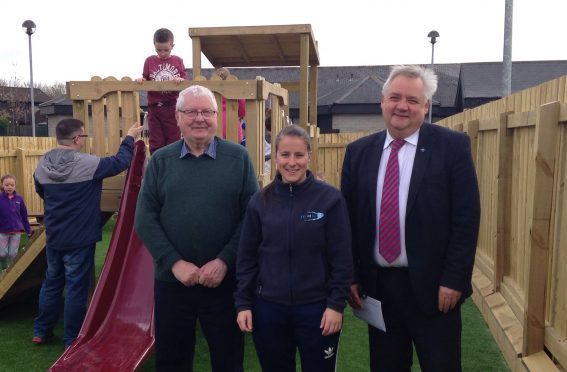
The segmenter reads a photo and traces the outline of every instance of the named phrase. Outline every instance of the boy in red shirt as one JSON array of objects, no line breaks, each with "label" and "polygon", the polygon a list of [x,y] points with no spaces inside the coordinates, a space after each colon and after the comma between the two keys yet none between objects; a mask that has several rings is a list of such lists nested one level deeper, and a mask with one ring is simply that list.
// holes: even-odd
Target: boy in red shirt
[{"label": "boy in red shirt", "polygon": [[[175,116],[175,106],[178,95],[178,91],[150,91],[148,94],[148,117],[150,153],[166,145],[174,142],[180,139],[181,137]],[[143,69],[143,77],[135,80],[140,83],[145,80],[160,81],[174,81],[178,84],[187,79],[187,74],[184,66],[183,61],[180,57],[170,54],[174,45],[174,35],[169,29],[161,28],[154,33],[154,44],[157,55],[153,55],[146,58]]]}]

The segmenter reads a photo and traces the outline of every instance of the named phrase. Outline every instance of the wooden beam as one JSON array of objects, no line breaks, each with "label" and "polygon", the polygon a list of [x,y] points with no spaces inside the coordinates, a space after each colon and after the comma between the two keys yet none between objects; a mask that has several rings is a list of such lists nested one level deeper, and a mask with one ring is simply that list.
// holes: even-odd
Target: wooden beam
[{"label": "wooden beam", "polygon": [[43,250],[46,244],[46,236],[44,228],[42,228],[36,232],[28,243],[25,250],[25,254],[20,254],[12,264],[12,265],[0,282],[0,300],[4,297],[17,280]]},{"label": "wooden beam", "polygon": [[507,122],[507,126],[509,129],[514,128],[527,127],[531,126],[535,126],[536,118],[536,111],[527,111],[529,112],[513,113],[509,113]]},{"label": "wooden beam", "polygon": [[300,88],[300,86],[299,82],[280,82],[281,87],[291,92],[291,91],[295,92],[299,92]]},{"label": "wooden beam", "polygon": [[106,142],[107,143],[106,129],[105,112],[105,106],[103,98],[98,100],[94,100],[91,105],[92,109],[92,132],[88,135],[91,135],[93,139],[93,149],[94,153],[98,156],[107,156]]},{"label": "wooden beam", "polygon": [[300,37],[300,79],[299,112],[300,116],[299,118],[300,124],[303,128],[307,130],[308,120],[308,109],[309,105],[308,98],[308,81],[309,49],[309,38],[307,34],[301,34]]},{"label": "wooden beam", "polygon": [[107,155],[113,155],[117,153],[119,148],[120,142],[120,105],[118,92],[114,92],[107,95],[106,102],[106,120],[107,126],[106,128],[107,134],[105,138],[106,142],[105,146],[106,146]]},{"label": "wooden beam", "polygon": [[485,320],[508,365],[513,366],[517,359],[521,356],[522,344],[522,325],[517,319],[505,300],[500,293],[493,293],[484,298],[484,302],[479,308],[482,313]]},{"label": "wooden beam", "polygon": [[246,147],[256,173],[257,178],[262,186],[264,183],[263,179],[264,151],[264,143],[262,139],[264,134],[264,118],[265,116],[264,101],[254,101],[246,105]]},{"label": "wooden beam", "polygon": [[311,65],[309,71],[309,123],[313,125],[317,126],[317,99],[318,67],[317,65]]},{"label": "wooden beam", "polygon": [[492,278],[495,291],[500,291],[500,287],[503,279],[506,262],[506,254],[509,249],[510,221],[511,175],[510,176],[512,160],[512,138],[510,130],[507,127],[508,115],[505,113],[500,115],[497,131],[497,157],[498,157],[495,201],[497,206],[496,217],[496,239],[494,253],[494,277]]},{"label": "wooden beam", "polygon": [[[201,71],[201,41],[199,37],[192,37],[192,71],[193,75],[192,79],[193,79],[197,76],[200,76],[202,72]],[[189,32],[191,36],[191,29]]]},{"label": "wooden beam", "polygon": [[561,372],[549,357],[544,351],[540,351],[527,357],[522,358],[522,363],[524,364],[528,371],[535,372]]},{"label": "wooden beam", "polygon": [[[73,117],[82,121],[85,125],[85,134],[90,132],[89,128],[90,128],[89,118],[88,105],[86,101],[73,101]],[[87,153],[91,153],[91,149],[92,145],[91,145],[90,141],[85,141],[85,144],[82,150]],[[70,91],[66,90],[69,97]],[[71,86],[68,82],[68,88]]]},{"label": "wooden beam", "polygon": [[106,80],[104,81],[77,81],[69,82],[69,99],[73,101],[80,101],[101,99],[112,92],[168,91],[180,91],[192,85],[202,85],[228,98],[235,99],[246,97],[246,99],[257,99],[256,80],[247,80],[221,81],[215,80],[203,81],[187,80],[178,84],[172,81],[145,81],[141,83],[130,81],[116,81]]},{"label": "wooden beam", "polygon": [[200,36],[213,36],[236,35],[252,35],[275,34],[282,34],[307,33],[312,34],[311,25],[307,24],[295,24],[293,25],[245,26],[214,27],[194,28],[189,28],[189,36],[193,39]]},{"label": "wooden beam", "polygon": [[533,193],[532,198],[533,202],[527,204],[532,206],[531,215],[530,241],[529,250],[529,264],[526,282],[527,286],[525,300],[523,344],[523,357],[542,351],[544,347],[546,297],[545,296],[546,282],[549,264],[550,234],[550,228],[557,138],[559,137],[559,102],[553,102],[541,106],[538,110],[536,121],[534,144],[534,165],[535,169]]},{"label": "wooden beam", "polygon": [[465,129],[463,130],[467,133],[470,139],[471,153],[475,166],[478,164],[477,154],[478,150],[478,140],[479,124],[479,120],[474,120],[467,122]]},{"label": "wooden beam", "polygon": [[567,104],[561,104],[560,107],[560,116],[559,121],[563,122],[567,122]]},{"label": "wooden beam", "polygon": [[546,347],[550,352],[558,363],[565,368],[567,368],[567,344],[564,332],[559,331],[557,328],[553,328],[548,326],[545,333],[545,343]]}]

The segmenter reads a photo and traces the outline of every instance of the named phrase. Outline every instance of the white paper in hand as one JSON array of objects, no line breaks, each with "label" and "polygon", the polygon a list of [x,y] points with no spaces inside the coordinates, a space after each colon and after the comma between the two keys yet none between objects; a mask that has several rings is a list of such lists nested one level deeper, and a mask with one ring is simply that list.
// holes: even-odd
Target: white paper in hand
[{"label": "white paper in hand", "polygon": [[352,309],[354,315],[362,320],[366,322],[374,327],[386,332],[385,324],[382,312],[381,302],[378,300],[368,296],[363,298],[362,305],[362,309]]}]

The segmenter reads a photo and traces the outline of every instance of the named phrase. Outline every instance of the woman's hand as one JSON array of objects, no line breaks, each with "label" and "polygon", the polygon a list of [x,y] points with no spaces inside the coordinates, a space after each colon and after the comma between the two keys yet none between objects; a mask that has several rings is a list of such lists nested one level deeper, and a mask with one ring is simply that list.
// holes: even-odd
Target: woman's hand
[{"label": "woman's hand", "polygon": [[342,317],[343,317],[342,313],[336,311],[330,308],[327,308],[324,313],[321,320],[320,328],[323,330],[322,333],[323,336],[328,336],[332,334],[336,333],[340,331],[342,327]]},{"label": "woman's hand", "polygon": [[237,318],[237,322],[239,326],[241,331],[244,332],[250,333],[253,329],[252,320],[252,311],[250,310],[243,310],[238,313]]}]

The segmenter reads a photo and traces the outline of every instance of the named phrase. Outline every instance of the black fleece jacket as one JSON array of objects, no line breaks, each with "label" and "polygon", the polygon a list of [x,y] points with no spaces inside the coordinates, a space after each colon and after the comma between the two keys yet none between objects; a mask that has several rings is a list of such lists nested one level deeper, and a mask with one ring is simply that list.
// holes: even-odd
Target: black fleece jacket
[{"label": "black fleece jacket", "polygon": [[237,311],[252,309],[254,301],[257,295],[266,300],[282,304],[305,304],[327,299],[327,307],[340,312],[343,312],[353,275],[351,250],[351,234],[346,204],[339,190],[326,183],[316,180],[309,170],[307,179],[299,184],[287,184],[282,181],[281,176],[276,177],[269,193],[259,191],[252,197],[248,206],[243,224],[237,256],[237,271],[238,289],[234,296]]}]

